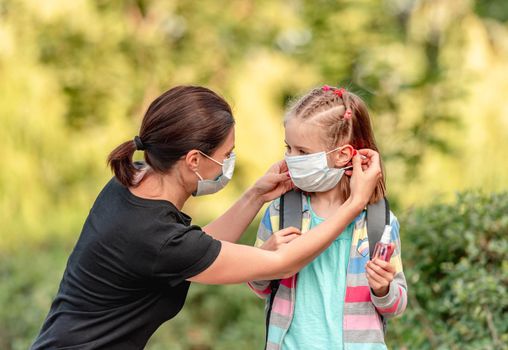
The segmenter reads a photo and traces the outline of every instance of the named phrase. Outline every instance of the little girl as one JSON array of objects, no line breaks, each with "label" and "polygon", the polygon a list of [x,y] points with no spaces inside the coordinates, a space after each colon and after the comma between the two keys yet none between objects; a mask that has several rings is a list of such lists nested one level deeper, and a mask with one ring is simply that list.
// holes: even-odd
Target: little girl
[{"label": "little girl", "polygon": [[[376,258],[370,261],[365,210],[352,222],[325,251],[296,275],[281,281],[272,301],[270,281],[254,281],[249,283],[250,288],[259,296],[266,299],[268,310],[271,303],[271,309],[267,323],[267,349],[302,350],[370,349],[375,350],[387,349],[384,340],[384,319],[399,315],[405,310],[407,301],[407,285],[402,269],[400,250],[399,225],[395,216],[390,212],[391,242],[394,251],[389,262]],[[302,230],[303,234],[322,222],[335,211],[349,196],[349,177],[348,166],[357,149],[368,148],[377,150],[368,112],[364,102],[358,96],[341,88],[325,86],[314,89],[300,99],[289,109],[284,120],[287,164],[293,182],[302,192]],[[279,224],[279,198],[267,208],[259,228],[256,245],[267,250],[296,238],[273,235]],[[371,199],[371,204],[383,199],[385,195],[385,184],[382,178]]]}]

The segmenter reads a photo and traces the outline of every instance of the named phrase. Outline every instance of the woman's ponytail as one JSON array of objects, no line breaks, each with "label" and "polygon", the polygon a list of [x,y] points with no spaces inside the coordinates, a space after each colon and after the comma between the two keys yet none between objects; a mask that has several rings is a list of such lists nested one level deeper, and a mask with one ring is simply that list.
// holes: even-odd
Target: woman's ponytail
[{"label": "woman's ponytail", "polygon": [[127,187],[134,186],[134,181],[137,170],[132,161],[134,152],[136,151],[137,147],[134,141],[131,140],[123,143],[113,150],[109,155],[107,161],[108,165],[110,166],[116,177],[118,181]]}]

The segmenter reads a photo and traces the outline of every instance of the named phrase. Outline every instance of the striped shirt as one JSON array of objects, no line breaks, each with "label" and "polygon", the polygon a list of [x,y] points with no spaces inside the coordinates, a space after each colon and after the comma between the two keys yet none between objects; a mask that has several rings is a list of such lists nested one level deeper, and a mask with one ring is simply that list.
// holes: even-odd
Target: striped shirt
[{"label": "striped shirt", "polygon": [[[354,219],[354,227],[346,278],[346,294],[344,300],[343,334],[344,344],[344,349],[351,350],[385,350],[383,320],[402,314],[407,304],[407,284],[403,273],[400,250],[399,223],[394,215],[390,212],[390,222],[392,227],[391,240],[396,246],[390,262],[395,267],[396,273],[394,279],[391,283],[388,294],[382,297],[378,297],[373,294],[367,282],[365,266],[370,259],[365,210]],[[280,350],[285,335],[291,324],[294,311],[297,275],[281,280],[280,286],[274,298],[269,322],[267,350]],[[259,247],[273,234],[273,228],[279,228],[279,198],[268,207],[260,224],[255,245]],[[253,281],[248,283],[249,287],[260,297],[265,299],[268,308],[270,293],[270,281]],[[309,230],[311,216],[306,197],[302,192],[302,234]]]}]

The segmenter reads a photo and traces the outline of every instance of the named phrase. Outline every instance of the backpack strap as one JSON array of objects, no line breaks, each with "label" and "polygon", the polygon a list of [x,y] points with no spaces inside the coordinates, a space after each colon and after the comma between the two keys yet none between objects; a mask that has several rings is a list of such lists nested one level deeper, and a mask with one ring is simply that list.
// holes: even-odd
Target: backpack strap
[{"label": "backpack strap", "polygon": [[[372,258],[376,243],[380,241],[383,232],[386,225],[390,225],[390,212],[389,203],[385,196],[384,198],[377,202],[373,204],[369,204],[367,207],[367,230],[369,245],[370,258]],[[385,317],[381,316],[384,334],[386,334],[387,326],[387,321]]]},{"label": "backpack strap", "polygon": [[302,200],[301,193],[294,190],[291,190],[286,193],[280,197],[280,205],[279,226],[279,230],[289,227],[293,227],[298,228],[300,231],[302,227]]},{"label": "backpack strap", "polygon": [[[303,216],[302,211],[302,200],[301,193],[294,190],[291,190],[280,197],[279,214],[279,230],[289,227],[294,227],[301,230],[302,226],[302,220]],[[270,317],[274,299],[280,285],[281,279],[270,281],[270,289],[271,291],[269,303],[266,314],[266,334],[265,349],[266,349],[268,338],[268,332]]]},{"label": "backpack strap", "polygon": [[[284,194],[280,197],[279,214],[279,230],[289,227],[293,227],[298,228],[300,231],[302,227],[302,220],[303,216],[302,211],[302,200],[301,193],[294,190],[291,190]],[[273,299],[279,287],[280,283],[280,279],[272,280],[270,285],[271,287],[271,295],[270,306],[269,310],[271,310]]]},{"label": "backpack strap", "polygon": [[367,231],[369,243],[369,247],[370,257],[372,257],[376,243],[380,241],[382,235],[385,227],[385,225],[390,225],[390,212],[388,200],[384,196],[384,198],[377,202],[373,204],[369,204],[367,207]]}]

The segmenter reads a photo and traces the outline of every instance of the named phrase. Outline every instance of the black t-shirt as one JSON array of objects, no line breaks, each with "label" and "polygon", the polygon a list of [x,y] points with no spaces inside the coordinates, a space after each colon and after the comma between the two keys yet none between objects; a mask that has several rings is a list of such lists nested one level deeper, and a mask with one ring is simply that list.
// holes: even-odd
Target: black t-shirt
[{"label": "black t-shirt", "polygon": [[147,200],[133,195],[128,189],[113,178],[100,193],[91,210],[74,249],[70,256],[58,291],[39,335],[31,349],[142,349],[150,337],[162,323],[174,317],[183,307],[190,283],[185,280],[198,274],[211,265],[220,252],[221,243],[205,233],[197,226],[190,226],[191,218],[165,200]]}]

